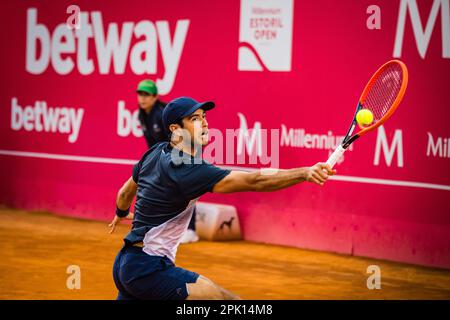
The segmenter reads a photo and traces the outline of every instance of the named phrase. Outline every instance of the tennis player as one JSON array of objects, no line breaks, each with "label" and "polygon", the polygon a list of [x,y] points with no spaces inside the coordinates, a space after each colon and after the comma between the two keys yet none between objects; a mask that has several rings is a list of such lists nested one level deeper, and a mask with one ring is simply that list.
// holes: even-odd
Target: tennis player
[{"label": "tennis player", "polygon": [[[146,79],[139,82],[136,90],[139,109],[138,119],[139,119],[144,135],[147,144],[149,149],[159,142],[168,141],[168,136],[163,124],[162,117],[163,111],[166,103],[160,100],[157,87],[154,81]],[[198,241],[199,238],[196,232],[196,227],[195,223],[196,219],[196,209],[194,208],[193,214],[187,229],[181,238],[180,243],[189,243]],[[127,217],[132,219],[133,217],[132,213]]]},{"label": "tennis player", "polygon": [[113,276],[118,292],[117,299],[160,299],[164,300],[205,299],[238,299],[238,297],[201,275],[175,266],[175,257],[180,240],[189,223],[197,199],[206,192],[225,193],[252,191],[275,191],[306,181],[321,185],[325,183],[329,176],[336,172],[324,163],[318,163],[311,167],[280,170],[268,174],[262,170],[251,172],[221,169],[201,159],[200,148],[208,143],[208,124],[205,113],[216,106],[213,102],[198,102],[191,98],[181,97],[171,101],[163,110],[163,124],[171,134],[170,142],[163,142],[155,145],[143,155],[142,159],[134,166],[132,175],[118,192],[116,214],[117,218],[110,225],[111,229],[123,217],[128,215],[132,201],[136,195],[135,212],[131,231],[124,239],[125,244],[116,257],[113,268]]}]

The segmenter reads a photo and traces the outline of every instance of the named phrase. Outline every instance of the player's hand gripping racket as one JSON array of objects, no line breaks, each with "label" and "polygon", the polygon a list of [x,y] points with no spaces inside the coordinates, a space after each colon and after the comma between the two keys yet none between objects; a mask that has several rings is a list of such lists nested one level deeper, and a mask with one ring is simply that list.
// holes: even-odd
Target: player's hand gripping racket
[{"label": "player's hand gripping racket", "polygon": [[[346,150],[355,140],[382,125],[394,112],[400,103],[406,90],[408,79],[408,72],[405,64],[398,60],[391,60],[380,67],[371,78],[364,89],[359,100],[353,120],[347,133],[343,141],[330,156],[326,163],[333,167]],[[357,113],[363,109],[367,109],[373,114],[373,121],[366,125],[357,125]],[[359,131],[354,133],[355,127],[359,127]]]}]

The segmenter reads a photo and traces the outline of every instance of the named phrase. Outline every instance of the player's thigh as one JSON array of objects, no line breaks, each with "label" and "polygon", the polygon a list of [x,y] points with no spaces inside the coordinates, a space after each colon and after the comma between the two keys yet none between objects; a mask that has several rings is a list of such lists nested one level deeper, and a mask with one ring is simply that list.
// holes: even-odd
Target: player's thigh
[{"label": "player's thigh", "polygon": [[226,290],[207,278],[200,275],[195,283],[187,283],[188,296],[186,300],[205,300],[209,299],[214,300],[236,300],[240,298],[234,294]]}]

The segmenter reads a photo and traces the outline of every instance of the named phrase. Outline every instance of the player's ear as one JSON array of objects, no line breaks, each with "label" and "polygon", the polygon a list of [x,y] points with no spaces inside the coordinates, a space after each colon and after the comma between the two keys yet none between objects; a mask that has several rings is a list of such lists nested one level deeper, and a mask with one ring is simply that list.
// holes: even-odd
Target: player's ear
[{"label": "player's ear", "polygon": [[177,124],[171,124],[169,127],[169,130],[172,134],[179,128],[181,127]]},{"label": "player's ear", "polygon": [[176,144],[182,141],[183,134],[182,130],[183,130],[179,124],[172,124],[169,126],[170,134],[170,140],[174,143]]}]

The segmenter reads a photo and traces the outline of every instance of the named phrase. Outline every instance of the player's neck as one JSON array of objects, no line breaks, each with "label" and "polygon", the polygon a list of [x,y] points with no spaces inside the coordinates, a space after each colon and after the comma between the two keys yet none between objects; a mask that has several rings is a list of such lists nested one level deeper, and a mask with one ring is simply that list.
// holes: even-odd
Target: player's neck
[{"label": "player's neck", "polygon": [[176,144],[172,142],[170,142],[172,146],[172,147],[176,148],[180,150],[184,153],[188,154],[194,157],[198,154],[200,148],[195,148],[195,146],[188,146],[181,142],[180,142]]},{"label": "player's neck", "polygon": [[152,112],[153,106],[148,107],[150,108],[144,108],[146,109],[143,108],[144,111],[147,115],[150,114],[151,110]]}]

